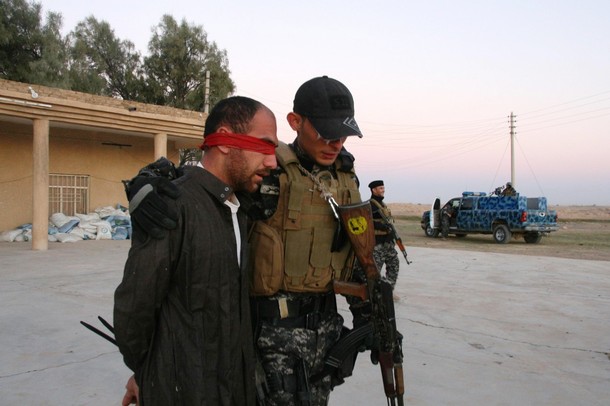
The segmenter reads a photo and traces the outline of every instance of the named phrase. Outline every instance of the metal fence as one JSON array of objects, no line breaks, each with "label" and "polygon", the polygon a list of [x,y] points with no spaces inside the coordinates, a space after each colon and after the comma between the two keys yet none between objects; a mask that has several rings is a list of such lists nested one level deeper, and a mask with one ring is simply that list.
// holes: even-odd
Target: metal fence
[{"label": "metal fence", "polygon": [[72,216],[76,213],[88,213],[89,209],[89,191],[90,177],[86,175],[49,174],[49,215],[59,212]]}]

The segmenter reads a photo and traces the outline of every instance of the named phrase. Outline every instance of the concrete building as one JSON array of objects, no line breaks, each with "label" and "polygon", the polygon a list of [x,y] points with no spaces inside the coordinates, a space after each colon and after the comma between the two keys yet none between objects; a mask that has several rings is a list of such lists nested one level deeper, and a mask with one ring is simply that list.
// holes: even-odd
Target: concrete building
[{"label": "concrete building", "polygon": [[0,80],[0,230],[10,229],[25,223],[33,223],[32,236],[33,250],[47,250],[48,217],[55,212],[62,212],[68,215],[87,213],[101,206],[127,205],[122,180],[131,178],[142,166],[164,155],[177,164],[180,149],[197,147],[201,144],[206,113],[202,113],[134,102],[30,84]]}]

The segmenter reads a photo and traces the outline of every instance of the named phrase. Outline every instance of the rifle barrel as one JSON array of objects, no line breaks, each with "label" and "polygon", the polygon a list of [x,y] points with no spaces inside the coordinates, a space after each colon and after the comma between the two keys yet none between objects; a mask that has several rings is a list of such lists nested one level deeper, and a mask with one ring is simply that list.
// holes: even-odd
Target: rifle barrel
[{"label": "rifle barrel", "polygon": [[[408,265],[412,262],[408,260],[408,255],[400,237],[398,237],[397,239],[396,237],[396,242]],[[397,235],[396,233],[395,235]]]}]

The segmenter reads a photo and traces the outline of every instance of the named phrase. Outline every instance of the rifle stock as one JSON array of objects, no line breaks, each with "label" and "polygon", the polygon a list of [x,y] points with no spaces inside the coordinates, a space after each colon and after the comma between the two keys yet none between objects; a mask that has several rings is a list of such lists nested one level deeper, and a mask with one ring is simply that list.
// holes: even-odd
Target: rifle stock
[{"label": "rifle stock", "polygon": [[338,206],[338,210],[343,226],[346,230],[356,256],[360,264],[363,268],[368,279],[379,279],[380,275],[372,254],[375,244],[375,239],[372,216],[370,205],[368,201],[352,205],[342,206]]},{"label": "rifle stock", "polygon": [[354,296],[370,301],[372,310],[371,321],[378,346],[376,350],[380,366],[385,393],[389,404],[403,406],[404,385],[402,367],[403,354],[401,345],[402,335],[397,331],[391,285],[386,281],[381,279],[373,255],[373,249],[375,245],[375,237],[371,207],[369,200],[355,205],[341,206],[337,208],[343,225],[346,230],[356,256],[366,275],[367,282],[359,288],[352,286],[359,284],[348,282],[335,282],[335,292],[341,293],[349,291],[354,292]]},{"label": "rifle stock", "polygon": [[335,293],[357,297],[364,301],[368,300],[368,291],[366,285],[364,284],[353,282],[349,282],[337,280],[333,282],[333,288]]}]

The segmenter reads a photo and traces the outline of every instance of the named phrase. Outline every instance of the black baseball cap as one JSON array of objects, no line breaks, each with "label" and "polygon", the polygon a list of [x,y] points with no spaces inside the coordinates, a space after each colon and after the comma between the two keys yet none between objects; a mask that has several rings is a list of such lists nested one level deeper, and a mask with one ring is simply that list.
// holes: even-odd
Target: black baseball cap
[{"label": "black baseball cap", "polygon": [[363,136],[354,118],[354,105],[352,96],[347,87],[340,82],[327,76],[312,78],[300,86],[295,95],[293,111],[307,118],[322,137],[327,140],[333,140],[348,136]]},{"label": "black baseball cap", "polygon": [[376,180],[371,182],[370,182],[368,186],[371,189],[373,189],[380,186],[384,186],[384,184],[383,180]]}]

